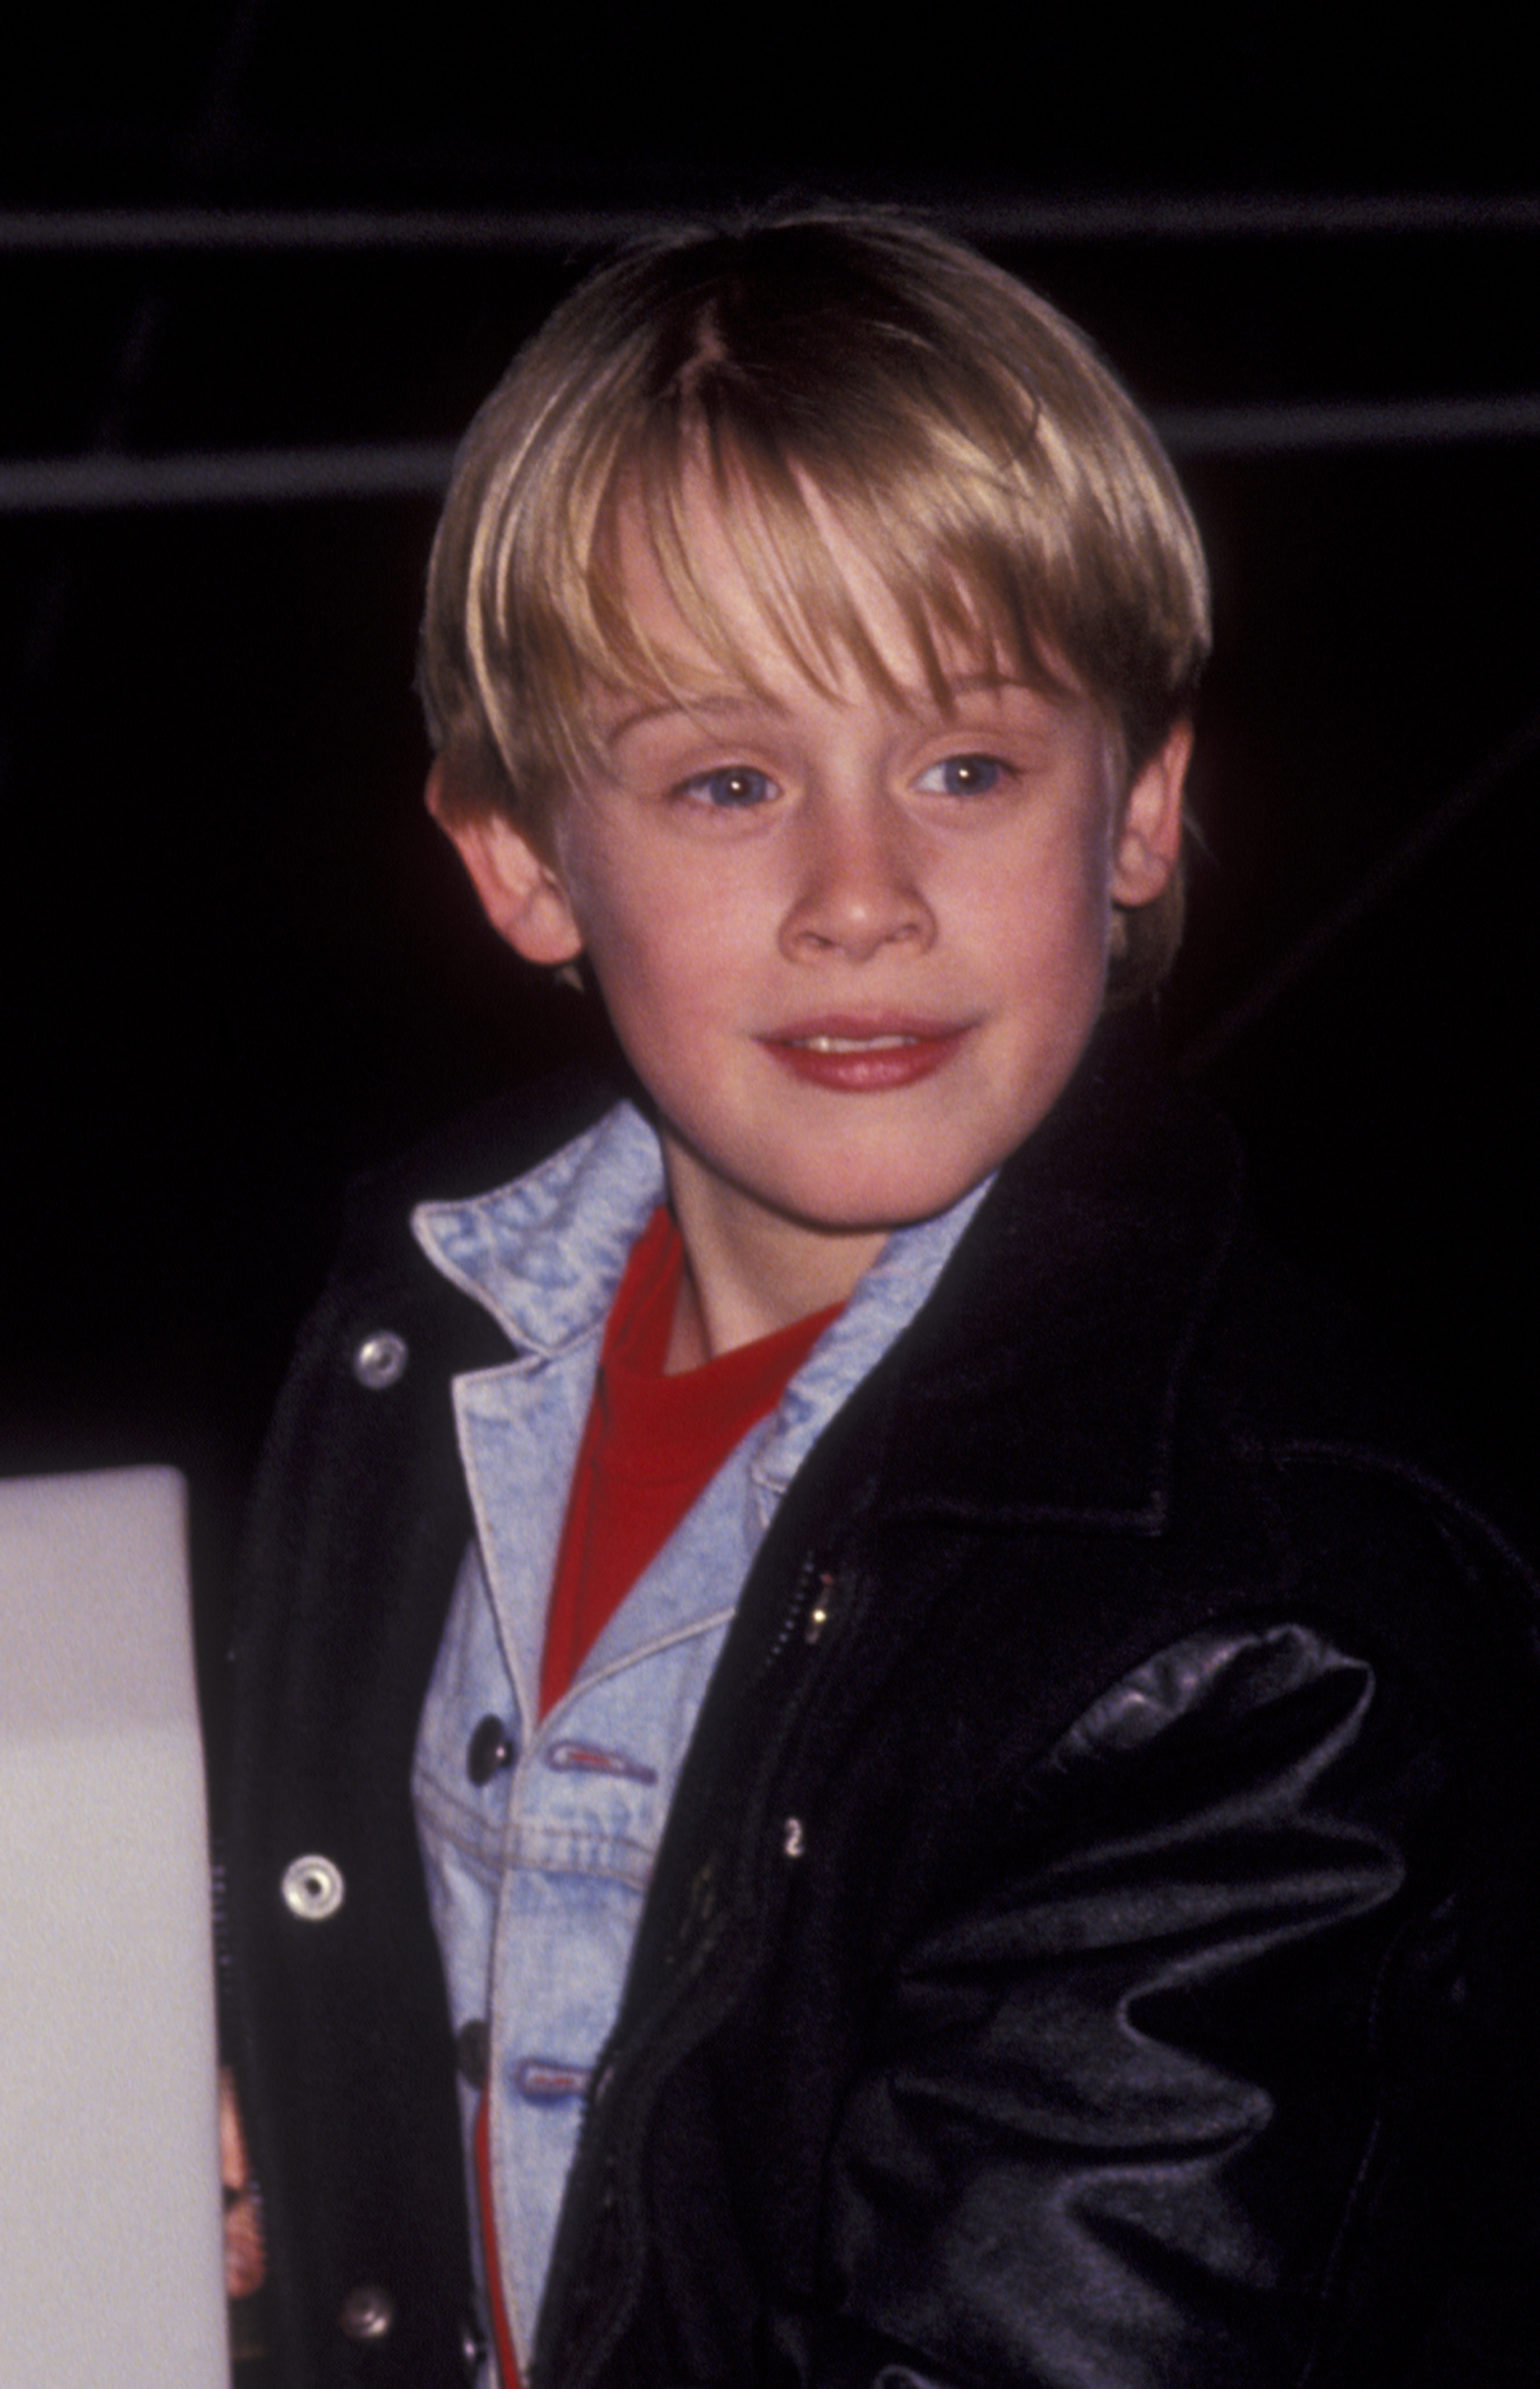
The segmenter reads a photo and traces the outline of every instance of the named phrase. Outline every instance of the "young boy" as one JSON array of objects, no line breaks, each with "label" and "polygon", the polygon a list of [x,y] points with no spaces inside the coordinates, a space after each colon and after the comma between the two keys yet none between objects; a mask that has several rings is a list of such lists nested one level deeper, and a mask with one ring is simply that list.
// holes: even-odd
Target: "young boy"
[{"label": "young boy", "polygon": [[1019,285],[948,242],[888,217],[829,214],[644,248],[586,284],[520,357],[468,436],[434,554],[423,663],[437,757],[428,793],[497,929],[531,963],[592,973],[638,1086],[544,1090],[374,1185],[300,1354],[264,1466],[242,1617],[232,1888],[251,2147],[263,2191],[284,2383],[503,2381],[558,2389],[811,2383],[1246,2384],[1517,2380],[1528,2340],[1502,2302],[1529,2262],[1531,2090],[1504,2036],[1519,1992],[1508,1894],[1527,1851],[1527,1596],[1491,1533],[1409,1462],[1347,1338],[1245,1233],[1230,1143],[1155,1074],[1139,1007],[1176,942],[1183,777],[1208,626],[1200,543],[1158,442],[1078,335]]}]

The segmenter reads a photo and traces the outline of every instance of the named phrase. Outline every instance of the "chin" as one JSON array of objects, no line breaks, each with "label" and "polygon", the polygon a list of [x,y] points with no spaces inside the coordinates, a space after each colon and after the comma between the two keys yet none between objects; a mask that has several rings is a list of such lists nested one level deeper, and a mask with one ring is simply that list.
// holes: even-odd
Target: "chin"
[{"label": "chin", "polygon": [[817,1231],[833,1234],[887,1234],[943,1213],[968,1193],[979,1179],[897,1186],[889,1174],[865,1182],[845,1183],[837,1187],[790,1191],[783,1207],[787,1216]]}]

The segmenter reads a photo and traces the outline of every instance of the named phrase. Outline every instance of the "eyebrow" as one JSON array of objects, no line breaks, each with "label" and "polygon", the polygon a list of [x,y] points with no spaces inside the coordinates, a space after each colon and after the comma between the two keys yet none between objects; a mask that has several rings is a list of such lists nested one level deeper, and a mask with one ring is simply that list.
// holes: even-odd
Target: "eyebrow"
[{"label": "eyebrow", "polygon": [[606,744],[613,746],[632,731],[650,722],[681,715],[690,718],[699,714],[722,716],[766,705],[773,711],[784,711],[777,700],[746,688],[691,698],[671,699],[649,706],[639,707],[626,715],[605,734]]},{"label": "eyebrow", "polygon": [[[688,699],[671,699],[650,706],[639,706],[605,733],[605,745],[613,748],[631,732],[653,722],[669,719],[677,715],[691,718],[700,715],[722,718],[763,706],[779,714],[787,709],[775,696],[745,687]],[[948,679],[948,686],[954,698],[985,692],[1018,691],[1053,704],[1056,691],[1039,688],[1017,675],[979,671]],[[928,689],[919,697],[922,705],[932,702]]]}]

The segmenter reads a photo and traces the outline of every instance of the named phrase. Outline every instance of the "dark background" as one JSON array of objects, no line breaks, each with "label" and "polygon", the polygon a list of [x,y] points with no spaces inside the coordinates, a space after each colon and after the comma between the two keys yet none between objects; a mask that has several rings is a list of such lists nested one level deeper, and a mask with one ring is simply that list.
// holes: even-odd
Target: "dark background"
[{"label": "dark background", "polygon": [[[1170,432],[1212,545],[1220,642],[1202,718],[1190,939],[1166,1006],[1167,1034],[1241,1128],[1262,1209],[1284,1241],[1338,1278],[1509,1474],[1528,1469],[1537,1320],[1531,1196],[1536,1015],[1532,926],[1540,717],[1540,163],[1525,40],[1467,8],[1423,18],[1165,10],[1126,28],[1024,10],[855,18],[834,11],[421,11],[394,30],[376,7],[248,0],[202,11],[33,12],[8,34],[0,104],[0,930],[6,1018],[0,1465],[7,1471],[172,1458],[193,1471],[210,1641],[239,1488],[299,1314],[324,1272],[345,1178],[582,1035],[578,1000],[540,996],[484,929],[419,804],[426,753],[411,691],[416,608],[443,454],[519,339],[617,228],[786,195],[902,200],[974,236],[1084,321]],[[265,494],[232,490],[254,452]]]}]

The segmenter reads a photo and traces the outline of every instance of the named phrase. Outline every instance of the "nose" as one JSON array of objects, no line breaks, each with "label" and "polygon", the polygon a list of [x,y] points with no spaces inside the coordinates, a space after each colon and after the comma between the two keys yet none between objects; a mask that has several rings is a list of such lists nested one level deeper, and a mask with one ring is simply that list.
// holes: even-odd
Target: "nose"
[{"label": "nose", "polygon": [[898,808],[880,793],[858,800],[817,802],[807,810],[797,856],[797,884],[781,929],[781,947],[791,960],[813,960],[829,953],[862,963],[891,944],[908,945],[922,952],[935,941],[936,924],[921,884],[922,871],[914,831]]}]

